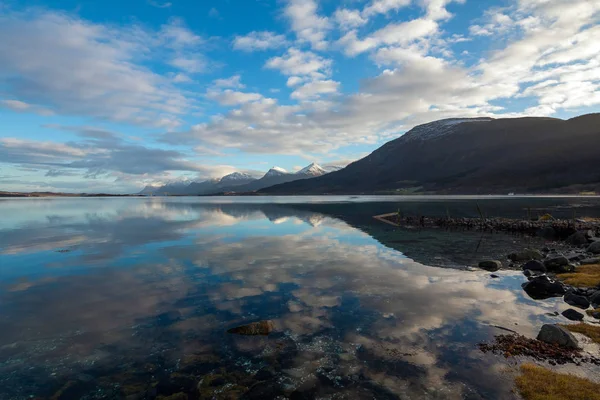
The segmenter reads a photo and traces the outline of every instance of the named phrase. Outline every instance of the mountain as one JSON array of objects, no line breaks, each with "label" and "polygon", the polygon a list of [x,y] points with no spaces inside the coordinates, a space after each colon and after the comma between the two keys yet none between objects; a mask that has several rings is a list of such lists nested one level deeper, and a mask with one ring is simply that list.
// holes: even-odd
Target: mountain
[{"label": "mountain", "polygon": [[505,119],[480,118],[474,119],[447,119],[417,126],[402,136],[385,144],[366,157],[351,164],[345,168],[313,179],[283,184],[261,190],[265,194],[377,193],[400,193],[415,192],[464,194],[517,193],[577,193],[583,190],[600,191],[600,164],[597,159],[600,146],[600,114],[589,114],[567,120],[533,117]]},{"label": "mountain", "polygon": [[250,175],[245,173],[235,172],[219,179],[215,179],[199,182],[191,182],[187,181],[177,182],[173,182],[163,186],[158,186],[148,185],[138,194],[153,195],[206,195],[222,193],[237,193],[254,192],[274,185],[321,176],[328,173],[326,169],[315,163],[313,163],[295,173],[289,173],[285,169],[275,166],[270,169],[263,177],[257,179]]},{"label": "mountain", "polygon": [[315,163],[311,163],[311,164],[297,172],[297,174],[301,174],[313,177],[321,176],[327,174],[326,170],[317,164]]},{"label": "mountain", "polygon": [[224,187],[234,186],[246,184],[256,180],[256,178],[246,173],[235,172],[221,178],[218,184],[219,186]]}]

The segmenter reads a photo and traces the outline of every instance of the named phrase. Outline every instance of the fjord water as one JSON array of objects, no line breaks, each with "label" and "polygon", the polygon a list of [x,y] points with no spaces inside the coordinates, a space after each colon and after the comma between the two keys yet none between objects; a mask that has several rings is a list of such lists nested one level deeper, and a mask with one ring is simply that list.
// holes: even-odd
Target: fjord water
[{"label": "fjord water", "polygon": [[[541,245],[540,240],[500,234],[438,230],[398,229],[375,220],[371,216],[401,209],[406,214],[477,216],[476,202],[489,215],[523,217],[529,212],[549,212],[557,216],[585,215],[600,216],[600,200],[591,198],[406,198],[392,197],[262,198],[86,198],[0,199],[0,399],[54,398],[152,398],[184,392],[191,397],[235,398],[244,393],[250,398],[268,398],[280,395],[295,398],[365,398],[502,399],[516,396],[512,391],[514,364],[501,357],[479,353],[476,344],[502,332],[497,325],[532,337],[543,323],[566,321],[546,314],[567,308],[561,299],[537,301],[528,298],[519,285],[526,279],[517,271],[500,271],[496,280],[487,272],[468,267],[483,258],[498,257],[525,245]],[[276,329],[268,336],[237,336],[226,333],[229,328],[261,320],[272,320]]]}]

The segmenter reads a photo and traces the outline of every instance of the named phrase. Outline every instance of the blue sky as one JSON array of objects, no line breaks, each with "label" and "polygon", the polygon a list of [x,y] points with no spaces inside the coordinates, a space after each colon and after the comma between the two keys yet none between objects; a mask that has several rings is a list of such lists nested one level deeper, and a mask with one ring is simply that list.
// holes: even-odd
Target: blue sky
[{"label": "blue sky", "polygon": [[184,179],[202,180],[241,170],[261,174],[274,164],[292,171],[313,162],[329,165],[344,165],[363,156],[416,125],[441,118],[486,116],[511,117],[529,115],[565,118],[597,110],[600,103],[600,0],[256,0],[189,1],[127,0],[0,1],[0,190],[33,190],[133,192],[148,184]]}]

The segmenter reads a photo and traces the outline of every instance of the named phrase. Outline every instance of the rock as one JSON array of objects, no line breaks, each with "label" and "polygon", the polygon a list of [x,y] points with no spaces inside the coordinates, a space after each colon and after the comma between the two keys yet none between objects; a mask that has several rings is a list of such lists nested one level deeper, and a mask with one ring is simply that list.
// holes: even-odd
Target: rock
[{"label": "rock", "polygon": [[535,260],[539,260],[543,259],[543,257],[542,253],[534,249],[523,249],[525,250],[519,252],[513,253],[508,256],[509,259],[516,262],[523,261]]},{"label": "rock", "polygon": [[259,381],[264,381],[273,379],[275,376],[274,372],[267,368],[263,368],[257,372],[254,376],[255,379]]},{"label": "rock", "polygon": [[583,246],[588,244],[588,242],[587,231],[579,231],[569,236],[565,241],[567,243],[574,246]]},{"label": "rock", "polygon": [[502,263],[500,261],[496,260],[485,260],[480,262],[479,262],[478,266],[482,269],[492,272],[494,272],[498,270],[502,267]]},{"label": "rock", "polygon": [[542,327],[537,337],[537,340],[552,344],[558,345],[562,347],[570,348],[575,349],[579,348],[577,339],[566,329],[561,327],[557,325],[546,324],[542,326]]},{"label": "rock", "polygon": [[575,306],[580,308],[585,309],[589,308],[590,304],[590,303],[587,298],[584,297],[576,294],[572,292],[567,292],[564,297],[564,301],[568,304],[572,306]]},{"label": "rock", "polygon": [[545,227],[540,229],[536,232],[537,236],[541,237],[548,240],[554,240],[558,237],[557,236],[555,229],[551,227]]},{"label": "rock", "polygon": [[595,257],[597,258],[587,258],[580,261],[581,264],[583,265],[596,264],[600,264],[600,257]]},{"label": "rock", "polygon": [[274,325],[273,321],[269,320],[260,321],[245,325],[229,329],[227,333],[242,335],[267,335],[271,333],[274,329]]},{"label": "rock", "polygon": [[546,268],[544,264],[540,261],[536,260],[531,260],[524,264],[521,268],[524,270],[529,270],[533,272],[544,273],[546,272]]},{"label": "rock", "polygon": [[255,399],[273,399],[284,393],[276,382],[258,382],[251,387],[241,398],[250,400]]},{"label": "rock", "polygon": [[561,267],[565,266],[569,264],[569,260],[565,257],[561,255],[562,256],[557,256],[549,258],[544,261],[544,265],[548,271],[555,272],[559,272],[563,269]]},{"label": "rock", "polygon": [[567,309],[561,313],[564,317],[572,321],[579,321],[583,320],[584,316],[583,314],[573,309]]},{"label": "rock", "polygon": [[587,247],[587,252],[595,254],[600,254],[600,241],[595,241]]},{"label": "rock", "polygon": [[490,277],[493,278],[499,278],[499,276],[495,274],[491,274]]},{"label": "rock", "polygon": [[554,297],[559,297],[564,295],[566,291],[564,287],[560,282],[556,282],[551,280],[546,276],[537,276],[532,278],[527,282],[522,285],[522,287],[527,294],[532,298],[538,300]]},{"label": "rock", "polygon": [[590,302],[594,308],[598,308],[596,307],[600,306],[600,291],[597,291],[590,296],[589,297]]}]

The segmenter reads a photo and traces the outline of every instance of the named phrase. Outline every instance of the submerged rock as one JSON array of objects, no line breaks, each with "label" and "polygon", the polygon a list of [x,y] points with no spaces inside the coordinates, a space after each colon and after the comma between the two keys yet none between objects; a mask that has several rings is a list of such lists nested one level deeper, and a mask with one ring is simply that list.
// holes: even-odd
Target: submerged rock
[{"label": "submerged rock", "polygon": [[567,309],[561,313],[564,317],[572,321],[579,321],[583,320],[584,316],[583,314],[573,309]]},{"label": "submerged rock", "polygon": [[551,280],[546,276],[538,276],[531,278],[531,280],[523,284],[522,286],[525,292],[532,298],[538,300],[544,299],[552,297],[559,297],[564,295],[566,291],[564,287],[560,282],[556,282]]},{"label": "submerged rock", "polygon": [[558,325],[545,324],[542,327],[537,337],[537,340],[548,343],[558,345],[562,347],[570,348],[575,349],[579,348],[578,342],[576,338],[566,329]]},{"label": "submerged rock", "polygon": [[543,259],[543,257],[542,253],[537,250],[533,249],[525,249],[521,251],[513,253],[508,256],[509,259],[516,262],[523,261],[535,260],[539,260]]},{"label": "submerged rock", "polygon": [[497,260],[485,260],[480,262],[479,262],[478,266],[482,269],[492,272],[498,271],[502,266],[501,262]]},{"label": "submerged rock", "polygon": [[570,305],[585,309],[589,308],[590,304],[590,303],[587,298],[576,294],[572,292],[569,292],[565,294],[564,299],[565,302]]},{"label": "submerged rock", "polygon": [[237,327],[230,329],[226,332],[232,334],[245,335],[269,335],[274,329],[274,325],[273,321],[269,320],[260,321]]}]

